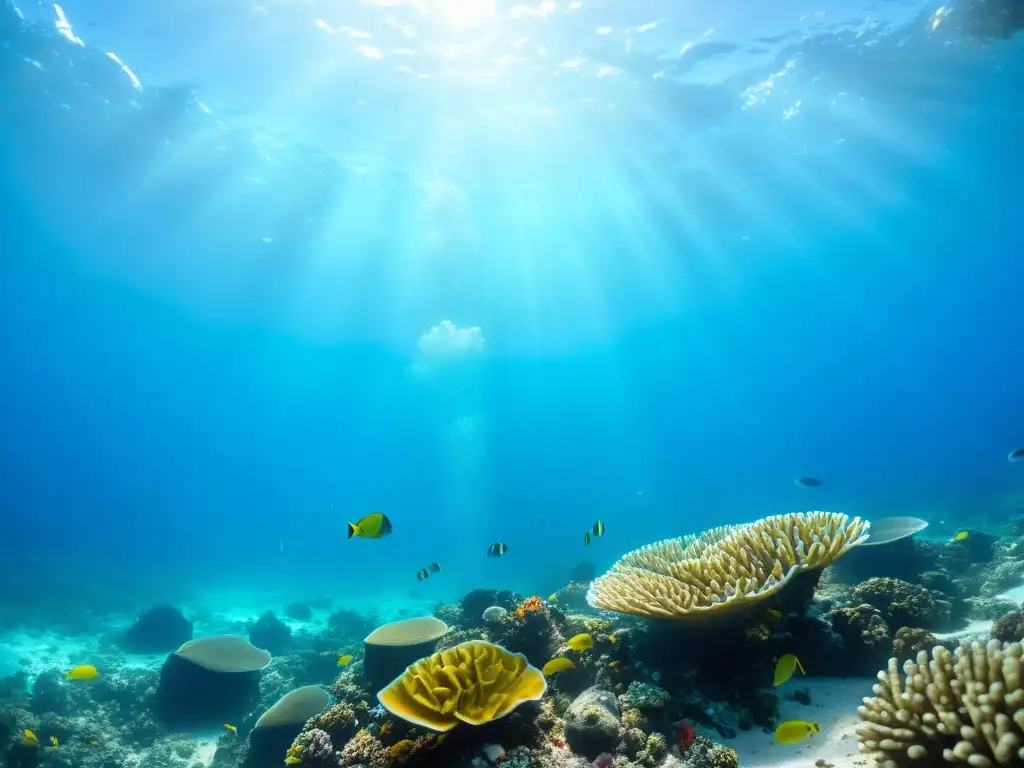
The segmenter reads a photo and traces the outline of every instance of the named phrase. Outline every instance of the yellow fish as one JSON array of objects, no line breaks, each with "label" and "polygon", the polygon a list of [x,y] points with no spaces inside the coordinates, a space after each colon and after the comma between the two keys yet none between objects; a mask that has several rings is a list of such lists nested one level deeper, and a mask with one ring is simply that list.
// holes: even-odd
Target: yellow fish
[{"label": "yellow fish", "polygon": [[51,736],[50,739],[52,747],[56,748],[60,747],[58,738],[55,736]]},{"label": "yellow fish", "polygon": [[96,679],[99,675],[98,671],[95,666],[86,664],[87,665],[78,665],[64,675],[66,679],[79,681]]},{"label": "yellow fish", "polygon": [[768,614],[773,618],[777,620],[781,620],[783,618],[783,614],[779,611],[775,609],[769,609]]},{"label": "yellow fish", "polygon": [[591,649],[593,646],[593,637],[588,633],[583,633],[575,636],[565,643],[569,648],[578,652],[582,652]]},{"label": "yellow fish", "polygon": [[382,538],[388,535],[392,532],[392,526],[390,521],[383,513],[375,512],[367,515],[362,518],[356,523],[348,523],[348,538],[350,539],[354,536],[361,538],[374,539]]},{"label": "yellow fish", "polygon": [[962,529],[957,531],[955,535],[953,536],[952,541],[962,541],[967,539],[969,535],[968,530]]},{"label": "yellow fish", "polygon": [[610,668],[617,668],[622,665],[620,660],[614,660],[608,664],[609,669]]},{"label": "yellow fish", "polygon": [[225,722],[224,727],[225,729],[230,732],[234,735],[237,735],[237,729],[234,725],[226,723]]},{"label": "yellow fish", "polygon": [[558,657],[547,662],[542,669],[542,673],[546,676],[553,675],[563,671],[576,668],[572,661],[564,657]]},{"label": "yellow fish", "polygon": [[608,637],[608,641],[613,645],[617,643],[617,641],[614,635],[609,635]]},{"label": "yellow fish", "polygon": [[23,731],[23,743],[27,745],[33,744],[38,745],[38,738],[33,731],[27,729]]},{"label": "yellow fish", "polygon": [[591,539],[591,535],[589,531],[588,530],[585,534],[584,539],[584,544],[585,546],[589,546]]},{"label": "yellow fish", "polygon": [[347,666],[352,661],[354,657],[349,654],[344,655],[339,655],[337,661],[337,665],[343,667]]},{"label": "yellow fish", "polygon": [[390,720],[381,725],[380,730],[380,735],[382,736],[387,734],[391,729],[393,724]]},{"label": "yellow fish", "polygon": [[803,676],[807,674],[797,658],[794,654],[785,654],[777,661],[774,672],[774,686],[778,686],[783,684],[789,680],[797,668]]},{"label": "yellow fish", "polygon": [[284,761],[286,765],[293,765],[301,763],[301,758],[294,755],[288,755]]},{"label": "yellow fish", "polygon": [[800,741],[812,734],[821,731],[817,722],[811,722],[794,720],[781,723],[777,728],[775,732],[775,738],[777,742],[784,744],[792,744]]},{"label": "yellow fish", "polygon": [[557,595],[556,593],[552,593],[548,598],[548,602],[553,602],[551,603],[557,602]]},{"label": "yellow fish", "polygon": [[87,742],[91,745],[97,745],[99,744],[98,740],[94,739],[91,739]]}]

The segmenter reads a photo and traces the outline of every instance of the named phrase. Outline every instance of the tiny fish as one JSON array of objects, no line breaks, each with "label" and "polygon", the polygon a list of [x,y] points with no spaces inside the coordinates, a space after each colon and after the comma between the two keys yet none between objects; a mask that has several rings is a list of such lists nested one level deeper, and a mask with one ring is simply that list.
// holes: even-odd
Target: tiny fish
[{"label": "tiny fish", "polygon": [[295,765],[301,763],[301,758],[295,755],[288,755],[283,762],[287,765]]},{"label": "tiny fish", "polygon": [[432,573],[436,573],[440,572],[441,568],[439,564],[435,562],[433,562],[428,565],[428,570]]},{"label": "tiny fish", "polygon": [[608,641],[613,645],[617,643],[616,637],[613,635],[609,635],[608,637]]},{"label": "tiny fish", "polygon": [[541,672],[546,676],[554,675],[563,671],[575,668],[574,662],[564,657],[558,657],[551,660],[544,665]]},{"label": "tiny fish", "polygon": [[591,649],[593,646],[593,637],[588,633],[581,633],[568,640],[566,644],[569,648],[578,652],[582,652]]},{"label": "tiny fish", "polygon": [[796,478],[793,483],[799,487],[808,488],[817,487],[823,485],[823,482],[819,479],[807,476]]},{"label": "tiny fish", "polygon": [[817,722],[811,722],[795,720],[782,722],[777,728],[775,732],[775,737],[776,741],[782,744],[792,744],[800,741],[807,737],[812,733],[818,733],[820,729]]},{"label": "tiny fish", "polygon": [[621,661],[619,660],[614,660],[608,664],[609,669],[610,668],[617,668],[621,666]]},{"label": "tiny fish", "polygon": [[379,539],[389,535],[392,531],[392,526],[390,521],[383,513],[375,512],[367,515],[362,518],[356,523],[347,523],[348,538],[356,537],[368,539]]},{"label": "tiny fish", "polygon": [[593,536],[598,537],[603,536],[605,532],[605,526],[603,521],[599,520],[594,523],[593,528]]},{"label": "tiny fish", "polygon": [[98,740],[94,739],[89,739],[88,743],[94,746],[99,744]]},{"label": "tiny fish", "polygon": [[56,749],[60,746],[58,738],[55,736],[51,736],[50,738],[51,746]]},{"label": "tiny fish", "polygon": [[952,538],[952,541],[963,541],[968,539],[969,534],[968,530],[964,529],[959,529]]},{"label": "tiny fish", "polygon": [[768,614],[773,618],[777,620],[781,620],[783,618],[783,614],[779,611],[775,609],[768,609]]},{"label": "tiny fish", "polygon": [[774,686],[778,686],[783,684],[789,680],[797,668],[802,675],[807,675],[795,654],[785,654],[779,658],[776,664],[774,672]]},{"label": "tiny fish", "polygon": [[91,665],[78,665],[64,675],[67,680],[91,680],[97,678],[99,674],[95,666]]},{"label": "tiny fish", "polygon": [[591,539],[591,536],[589,531],[588,530],[585,534],[584,539],[584,545],[588,547]]},{"label": "tiny fish", "polygon": [[506,544],[503,542],[496,542],[490,546],[487,552],[487,556],[492,557],[500,557],[507,553],[508,549]]},{"label": "tiny fish", "polygon": [[237,735],[237,728],[231,724],[225,723],[224,726],[225,729],[234,735]]},{"label": "tiny fish", "polygon": [[1009,452],[1008,457],[1008,461],[1012,462],[1016,462],[1024,459],[1024,448],[1018,448]]},{"label": "tiny fish", "polygon": [[348,654],[344,655],[339,655],[337,659],[337,665],[343,667],[347,666],[354,659],[353,655]]},{"label": "tiny fish", "polygon": [[429,578],[430,573],[426,567],[417,572],[417,581],[421,581]]},{"label": "tiny fish", "polygon": [[552,593],[548,598],[548,602],[553,602],[551,603],[557,602],[558,598],[556,593]]},{"label": "tiny fish", "polygon": [[387,734],[391,730],[393,723],[389,720],[380,726],[380,735],[382,736]]},{"label": "tiny fish", "polygon": [[38,744],[38,738],[33,731],[27,729],[23,731],[23,743],[30,744]]}]

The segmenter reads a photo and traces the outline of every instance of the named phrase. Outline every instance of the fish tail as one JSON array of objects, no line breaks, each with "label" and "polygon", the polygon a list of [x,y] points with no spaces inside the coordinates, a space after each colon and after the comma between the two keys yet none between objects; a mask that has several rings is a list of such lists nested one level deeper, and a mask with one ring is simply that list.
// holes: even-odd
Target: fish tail
[{"label": "fish tail", "polygon": [[796,659],[796,665],[802,675],[806,676],[806,673],[799,660],[800,659]]},{"label": "fish tail", "polygon": [[358,531],[358,527],[354,524],[350,523],[347,523],[347,538],[351,539]]}]

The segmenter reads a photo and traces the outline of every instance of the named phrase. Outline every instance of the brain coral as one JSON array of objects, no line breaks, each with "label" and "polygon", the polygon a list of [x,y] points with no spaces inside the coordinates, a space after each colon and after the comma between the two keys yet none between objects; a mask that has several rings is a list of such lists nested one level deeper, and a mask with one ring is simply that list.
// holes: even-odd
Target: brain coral
[{"label": "brain coral", "polygon": [[798,573],[825,567],[859,544],[866,540],[869,524],[859,518],[828,512],[808,512],[772,516],[744,525],[716,528],[695,536],[686,536],[649,545],[626,555],[607,573],[591,584],[587,597],[589,604],[598,608],[653,618],[690,619],[758,601],[776,592]]},{"label": "brain coral", "polygon": [[987,646],[976,643],[961,646],[952,654],[942,646],[934,647],[930,660],[927,651],[919,652],[916,662],[908,661],[904,666],[902,680],[895,659],[890,659],[887,671],[878,672],[879,682],[874,685],[874,697],[866,697],[858,711],[864,723],[857,729],[862,751],[869,753],[882,768],[901,768],[905,766],[936,766],[941,762],[957,763],[978,768],[1024,765],[1024,692],[1021,675],[1023,648],[1019,643],[1003,644],[993,640]]},{"label": "brain coral", "polygon": [[437,731],[448,731],[460,722],[478,726],[506,715],[523,702],[541,699],[546,689],[546,682],[542,672],[528,664],[525,656],[512,653],[499,646],[483,641],[469,641],[419,660],[378,694],[379,702],[395,715],[409,722]]}]

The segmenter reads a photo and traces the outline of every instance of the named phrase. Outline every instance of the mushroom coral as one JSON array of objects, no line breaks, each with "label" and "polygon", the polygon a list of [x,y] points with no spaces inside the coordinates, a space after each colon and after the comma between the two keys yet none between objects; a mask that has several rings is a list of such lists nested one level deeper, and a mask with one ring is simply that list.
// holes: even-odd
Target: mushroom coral
[{"label": "mushroom coral", "polygon": [[528,663],[526,657],[485,641],[469,641],[417,661],[378,694],[378,701],[392,713],[406,721],[435,731],[446,732],[462,722],[472,725],[481,725],[504,716],[524,702],[539,700],[546,691],[546,682],[542,673]]}]

